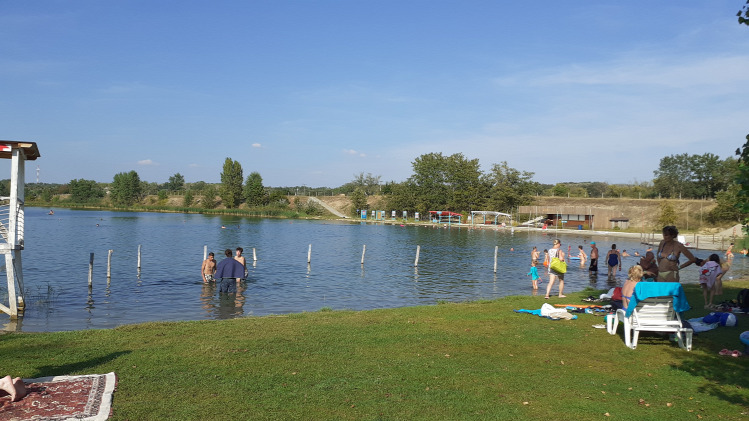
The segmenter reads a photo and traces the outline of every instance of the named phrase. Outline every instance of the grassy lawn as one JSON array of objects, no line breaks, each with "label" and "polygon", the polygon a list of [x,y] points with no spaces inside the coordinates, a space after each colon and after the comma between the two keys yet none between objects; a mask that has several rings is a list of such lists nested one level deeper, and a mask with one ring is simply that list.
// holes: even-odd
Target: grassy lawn
[{"label": "grassy lawn", "polygon": [[[744,350],[737,336],[749,327],[749,315],[738,315],[739,327],[723,327],[694,336],[694,351],[686,352],[665,337],[646,335],[640,338],[637,351],[626,348],[621,333],[613,336],[591,325],[605,322],[603,317],[582,314],[574,321],[556,321],[516,312],[512,309],[537,309],[544,301],[542,297],[518,296],[489,301],[355,312],[331,311],[219,321],[138,324],[111,329],[36,334],[15,333],[0,335],[0,363],[4,374],[26,377],[116,372],[120,380],[113,404],[114,420],[182,419],[421,420],[495,419],[582,420],[618,419],[625,420],[749,420],[749,357],[735,358],[717,355],[722,348]],[[695,285],[685,287],[692,307],[686,318],[702,316],[702,294]],[[726,282],[724,298],[734,298],[740,289],[749,287],[749,280]],[[551,303],[575,303],[592,292],[586,291],[563,299],[553,298]]]}]

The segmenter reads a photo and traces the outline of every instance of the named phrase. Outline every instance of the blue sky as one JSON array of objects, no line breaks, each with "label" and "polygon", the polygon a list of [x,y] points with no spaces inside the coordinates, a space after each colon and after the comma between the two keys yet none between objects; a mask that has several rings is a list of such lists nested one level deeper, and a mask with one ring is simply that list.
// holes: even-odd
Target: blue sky
[{"label": "blue sky", "polygon": [[[136,170],[144,181],[163,183],[177,171],[189,181],[218,182],[226,156],[241,162],[245,175],[258,170],[267,186],[340,186],[361,172],[382,176],[382,181],[402,181],[412,174],[411,162],[421,154],[435,152],[479,158],[484,170],[503,161],[520,170],[534,172],[538,182],[591,181],[622,183],[650,181],[662,157],[681,153],[731,156],[749,132],[749,99],[744,95],[749,78],[749,27],[737,24],[736,15],[744,0],[678,1],[387,1],[189,1],[0,0],[0,139],[36,141],[43,157],[27,165],[27,180],[34,182],[38,164],[41,182],[65,183],[78,177],[109,183],[117,172]],[[7,160],[0,170],[10,171]]]}]

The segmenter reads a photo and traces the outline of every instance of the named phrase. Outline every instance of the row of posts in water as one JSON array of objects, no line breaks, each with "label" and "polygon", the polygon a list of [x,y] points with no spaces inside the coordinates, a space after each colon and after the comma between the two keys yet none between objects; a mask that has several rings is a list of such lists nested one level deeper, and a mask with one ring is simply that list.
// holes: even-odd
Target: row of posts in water
[{"label": "row of posts in water", "polygon": [[[94,253],[91,251],[90,256],[88,278],[88,285],[92,287],[93,277]],[[112,255],[114,250],[108,250],[107,267],[107,280],[111,279],[111,267]],[[137,260],[137,268],[139,272],[141,268],[141,245],[138,245]],[[495,246],[494,255],[494,273],[497,273],[498,250],[498,246]],[[418,266],[420,254],[420,245],[417,245],[415,258],[414,267]],[[311,264],[312,252],[312,244],[309,244],[307,256],[307,261],[308,265]],[[361,265],[364,265],[366,250],[366,244],[363,246],[361,258]],[[204,255],[203,260],[207,259],[208,255],[208,246],[204,245]],[[257,258],[256,249],[252,248],[253,261],[256,262]]]}]

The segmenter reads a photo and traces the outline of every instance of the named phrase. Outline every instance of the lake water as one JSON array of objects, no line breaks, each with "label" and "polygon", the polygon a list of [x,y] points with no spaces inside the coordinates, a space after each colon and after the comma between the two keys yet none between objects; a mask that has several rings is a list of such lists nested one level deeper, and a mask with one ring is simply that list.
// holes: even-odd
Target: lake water
[{"label": "lake water", "polygon": [[[352,222],[290,220],[156,213],[140,213],[55,209],[55,215],[47,215],[48,209],[27,208],[23,267],[27,306],[24,317],[13,323],[6,314],[0,314],[0,321],[7,330],[42,331],[106,328],[137,322],[217,319],[321,310],[321,308],[362,310],[471,300],[532,293],[528,275],[530,250],[534,245],[543,251],[557,237],[576,254],[577,245],[587,245],[593,238],[604,254],[613,242],[630,252],[646,248],[637,241],[619,238],[521,230],[407,226]],[[250,275],[237,295],[219,294],[213,285],[203,285],[200,274],[204,244],[221,260],[225,248],[244,247]],[[604,274],[592,279],[586,270],[572,263],[566,276],[565,292],[573,292],[591,286],[602,289],[612,286]],[[736,277],[749,273],[748,259],[738,254],[730,275]],[[88,290],[89,253],[95,253],[93,288]],[[106,278],[107,250],[113,249],[111,281]],[[685,282],[696,282],[696,270],[691,267],[682,272]],[[0,282],[0,294],[7,304],[7,284],[4,273]],[[539,266],[543,280],[539,296],[540,308],[548,278]],[[142,245],[142,271],[137,270],[137,245]],[[499,247],[498,273],[493,272],[495,246]],[[637,258],[625,258],[624,270],[637,262]],[[421,248],[418,268],[413,267],[418,244]],[[307,266],[308,245],[312,244],[312,262]],[[257,251],[258,262],[252,265],[252,247]],[[366,244],[365,264],[361,265],[362,246]],[[710,252],[702,249],[695,254],[706,258]],[[626,278],[620,273],[618,283]]]}]

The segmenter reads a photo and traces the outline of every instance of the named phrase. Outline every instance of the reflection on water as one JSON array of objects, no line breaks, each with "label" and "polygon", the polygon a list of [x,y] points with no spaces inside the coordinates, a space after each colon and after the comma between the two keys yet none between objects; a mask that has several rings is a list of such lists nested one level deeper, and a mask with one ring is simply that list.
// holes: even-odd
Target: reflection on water
[{"label": "reflection on water", "polygon": [[[23,263],[27,307],[24,318],[14,323],[0,314],[0,323],[10,330],[39,331],[103,328],[145,321],[218,319],[319,310],[324,307],[335,309],[365,309],[430,304],[440,301],[462,301],[532,293],[529,271],[531,247],[550,248],[555,234],[518,230],[471,229],[464,227],[423,227],[335,222],[270,220],[224,216],[56,210],[54,216],[46,215],[47,209],[27,208],[26,233]],[[248,266],[248,281],[241,283],[237,294],[219,294],[213,284],[203,284],[200,274],[204,245],[221,257],[225,248],[254,249],[257,260]],[[565,278],[565,291],[572,292],[591,286],[602,290],[623,282],[628,267],[638,261],[633,257],[624,259],[623,272],[613,281],[606,280],[606,273],[591,277],[586,268],[572,263]],[[595,237],[601,251],[614,242],[622,249],[644,251],[645,246],[620,238]],[[565,250],[588,244],[592,237],[559,233]],[[749,259],[738,254],[728,278],[748,273]],[[93,287],[88,287],[88,260],[91,252],[95,253]],[[681,273],[685,283],[697,281],[697,270],[690,266]],[[113,249],[111,279],[106,278],[107,251]],[[0,280],[0,298],[7,300],[6,282]],[[137,269],[137,247],[142,246],[141,269]],[[494,272],[494,247],[498,247],[498,271]],[[712,251],[699,250],[694,254],[706,258]],[[417,246],[420,250],[418,266],[414,266]],[[310,264],[308,260],[309,245],[313,244]],[[546,283],[540,284],[539,291],[545,292]],[[362,265],[363,245],[367,248]]]}]

